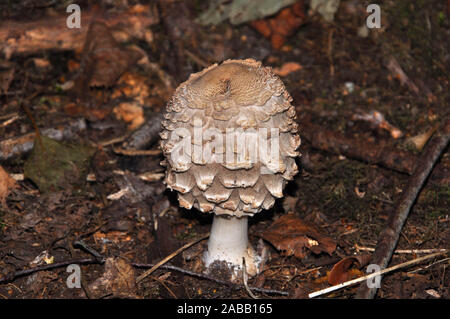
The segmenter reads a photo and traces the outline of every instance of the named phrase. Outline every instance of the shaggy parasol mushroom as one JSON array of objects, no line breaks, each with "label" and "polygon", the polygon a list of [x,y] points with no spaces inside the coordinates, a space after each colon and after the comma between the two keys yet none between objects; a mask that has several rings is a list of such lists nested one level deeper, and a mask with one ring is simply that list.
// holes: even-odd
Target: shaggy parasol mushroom
[{"label": "shaggy parasol mushroom", "polygon": [[227,60],[219,65],[215,64],[196,74],[192,74],[188,80],[180,85],[167,105],[161,138],[161,147],[166,158],[162,163],[166,168],[165,182],[170,189],[178,191],[179,205],[190,210],[193,206],[202,212],[211,212],[215,214],[208,244],[208,250],[203,257],[207,268],[215,261],[227,261],[233,270],[242,269],[244,257],[248,275],[255,275],[259,270],[258,257],[248,242],[248,217],[273,206],[276,198],[282,197],[285,184],[298,172],[295,160],[300,143],[295,109],[290,103],[292,99],[281,80],[272,72],[271,68],[262,66],[260,62],[250,59],[245,60]]}]

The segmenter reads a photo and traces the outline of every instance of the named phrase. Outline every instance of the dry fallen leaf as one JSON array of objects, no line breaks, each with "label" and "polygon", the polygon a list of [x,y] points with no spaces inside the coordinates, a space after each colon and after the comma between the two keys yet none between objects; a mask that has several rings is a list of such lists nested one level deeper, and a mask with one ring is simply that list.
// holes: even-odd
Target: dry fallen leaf
[{"label": "dry fallen leaf", "polygon": [[292,214],[286,214],[274,222],[262,235],[262,237],[274,245],[278,249],[283,251],[288,256],[293,255],[299,258],[304,258],[308,250],[309,250],[316,254],[324,252],[331,254],[336,248],[336,242],[331,238],[323,234],[318,227],[311,223],[303,220]]},{"label": "dry fallen leaf", "polygon": [[33,58],[33,62],[36,67],[41,69],[45,69],[50,67],[51,65],[48,59],[40,58]]},{"label": "dry fallen leaf", "polygon": [[149,87],[146,83],[146,78],[135,73],[125,72],[120,78],[117,83],[117,87],[114,91],[111,96],[113,99],[122,97],[129,98],[133,99],[141,105],[146,105],[145,101],[150,95],[150,91]]},{"label": "dry fallen leaf", "polygon": [[[341,283],[352,279],[355,277],[362,275],[362,272],[358,270],[360,268],[364,267],[370,261],[371,255],[365,253],[364,255],[348,257],[341,260],[335,264],[328,275],[328,282],[332,285],[336,285]],[[358,269],[354,268],[355,265]]]},{"label": "dry fallen leaf", "polygon": [[128,127],[131,131],[137,128],[145,122],[145,119],[143,109],[135,103],[123,102],[125,103],[121,103],[116,107],[115,107],[113,111],[117,119],[121,120],[121,119],[127,123],[129,123]]},{"label": "dry fallen leaf", "polygon": [[289,7],[285,8],[278,13],[275,17],[267,19],[255,20],[251,22],[252,27],[253,27],[265,37],[270,39],[272,47],[279,50],[283,45],[288,37],[294,33],[300,25],[301,26],[306,20],[303,1],[299,1]]},{"label": "dry fallen leaf", "polygon": [[436,125],[430,129],[425,132],[407,139],[406,143],[414,146],[419,151],[423,149],[423,148],[437,129],[439,125]]},{"label": "dry fallen leaf", "polygon": [[6,207],[6,199],[10,192],[17,187],[17,184],[15,180],[9,176],[9,175],[0,165],[0,204],[4,207]]},{"label": "dry fallen leaf", "polygon": [[93,297],[98,298],[111,294],[115,297],[127,297],[136,298],[136,281],[134,268],[122,258],[107,258],[105,264],[105,270],[102,276],[89,285],[89,290]]},{"label": "dry fallen leaf", "polygon": [[302,69],[302,67],[299,63],[293,62],[286,62],[288,63],[284,63],[280,68],[275,68],[273,69],[274,73],[282,77],[284,77],[290,74],[291,73]]},{"label": "dry fallen leaf", "polygon": [[78,82],[81,87],[84,87],[85,83],[89,83],[90,87],[98,87],[103,86],[108,87],[112,86],[123,72],[130,66],[136,62],[141,58],[141,53],[135,50],[122,48],[112,35],[107,25],[102,22],[95,22],[90,25],[84,46],[83,53]]}]

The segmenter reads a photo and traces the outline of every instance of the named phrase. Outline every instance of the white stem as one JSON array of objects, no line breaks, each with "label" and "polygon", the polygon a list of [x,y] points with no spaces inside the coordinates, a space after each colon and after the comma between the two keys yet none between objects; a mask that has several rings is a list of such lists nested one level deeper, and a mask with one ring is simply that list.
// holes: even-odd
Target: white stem
[{"label": "white stem", "polygon": [[208,250],[205,254],[204,259],[206,267],[207,267],[215,261],[225,261],[236,267],[242,268],[242,258],[247,257],[248,241],[248,217],[243,217],[239,218],[235,217],[226,218],[215,214],[214,218],[208,244]]}]

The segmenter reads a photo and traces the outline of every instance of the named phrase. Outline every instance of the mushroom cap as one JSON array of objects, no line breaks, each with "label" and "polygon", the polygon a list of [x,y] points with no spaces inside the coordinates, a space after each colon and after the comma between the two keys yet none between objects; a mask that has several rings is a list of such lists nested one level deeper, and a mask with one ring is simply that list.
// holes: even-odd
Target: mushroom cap
[{"label": "mushroom cap", "polygon": [[[165,183],[169,188],[178,192],[180,206],[190,209],[194,207],[203,212],[212,212],[240,217],[249,216],[272,207],[276,198],[282,197],[285,185],[298,171],[295,160],[299,154],[297,150],[301,143],[299,135],[295,109],[290,103],[292,99],[281,80],[272,71],[270,67],[263,67],[260,62],[250,59],[245,60],[228,60],[220,64],[215,64],[191,76],[178,87],[166,107],[161,135],[161,148],[166,158],[161,164],[166,166]],[[251,153],[252,147],[259,148],[255,153]],[[180,148],[182,138],[184,146]],[[261,146],[267,147],[261,152]]]}]

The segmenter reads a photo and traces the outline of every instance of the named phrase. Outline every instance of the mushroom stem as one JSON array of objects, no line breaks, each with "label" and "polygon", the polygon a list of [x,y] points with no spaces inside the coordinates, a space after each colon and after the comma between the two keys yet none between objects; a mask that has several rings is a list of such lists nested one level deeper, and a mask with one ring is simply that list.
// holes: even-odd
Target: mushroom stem
[{"label": "mushroom stem", "polygon": [[237,270],[242,269],[243,261],[245,257],[247,273],[254,276],[257,272],[257,267],[255,263],[255,254],[253,249],[248,242],[248,217],[226,217],[219,215],[215,215],[214,218],[210,234],[208,245],[208,250],[204,256],[204,261],[207,268],[215,261],[224,261],[229,263],[230,268]]}]

